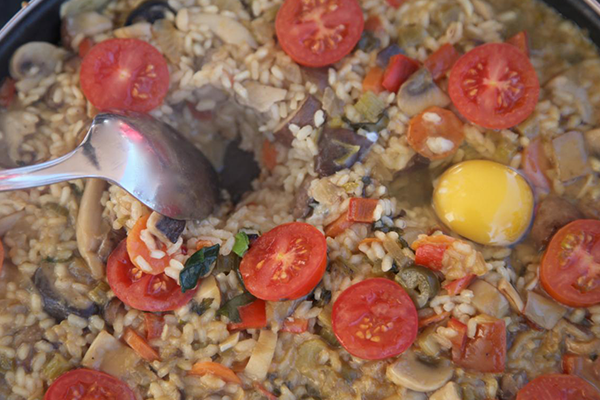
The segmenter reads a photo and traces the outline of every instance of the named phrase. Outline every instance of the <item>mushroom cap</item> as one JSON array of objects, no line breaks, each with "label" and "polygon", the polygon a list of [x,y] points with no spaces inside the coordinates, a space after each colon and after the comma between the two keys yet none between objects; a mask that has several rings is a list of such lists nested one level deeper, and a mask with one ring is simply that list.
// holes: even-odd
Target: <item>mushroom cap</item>
[{"label": "mushroom cap", "polygon": [[440,388],[452,378],[454,371],[450,361],[445,359],[441,360],[434,364],[425,362],[418,357],[416,353],[411,350],[408,350],[400,356],[395,363],[388,366],[386,373],[387,378],[394,383],[412,390],[420,392],[428,392],[436,390]]}]

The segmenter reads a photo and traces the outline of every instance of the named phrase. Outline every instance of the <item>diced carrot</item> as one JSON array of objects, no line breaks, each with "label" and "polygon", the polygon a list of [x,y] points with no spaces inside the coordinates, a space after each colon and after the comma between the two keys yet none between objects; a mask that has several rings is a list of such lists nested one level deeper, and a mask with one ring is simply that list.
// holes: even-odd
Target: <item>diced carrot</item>
[{"label": "diced carrot", "polygon": [[16,93],[16,89],[15,82],[12,78],[8,77],[3,80],[3,81],[0,87],[0,107],[8,108],[12,102]]},{"label": "diced carrot", "polygon": [[266,304],[264,300],[258,299],[253,302],[244,306],[239,307],[238,310],[241,322],[228,324],[228,329],[232,331],[248,329],[258,329],[266,327],[267,323],[266,314]]},{"label": "diced carrot", "polygon": [[211,110],[207,110],[201,111],[196,109],[195,105],[191,102],[187,101],[186,104],[189,110],[192,115],[196,120],[205,121],[209,121],[213,119],[213,111]]},{"label": "diced carrot", "polygon": [[300,318],[285,318],[281,331],[283,332],[296,333],[302,333],[308,331],[308,320]]},{"label": "diced carrot", "polygon": [[163,330],[164,326],[164,322],[163,317],[152,313],[145,313],[144,315],[146,331],[147,340],[150,341],[161,337]]},{"label": "diced carrot", "polygon": [[375,222],[375,218],[374,214],[377,206],[380,202],[376,199],[356,198],[351,198],[349,203],[348,214],[348,220],[352,222],[356,222],[369,223]]},{"label": "diced carrot", "polygon": [[242,383],[241,379],[239,378],[233,370],[219,363],[209,361],[207,362],[198,362],[194,364],[188,374],[193,375],[203,376],[209,374],[214,376],[226,382],[241,385]]},{"label": "diced carrot", "polygon": [[337,237],[351,227],[355,223],[348,220],[348,213],[345,213],[335,221],[325,227],[325,235],[331,237]]},{"label": "diced carrot", "polygon": [[276,400],[279,398],[267,390],[263,385],[256,381],[253,381],[253,386],[264,396],[269,400]]},{"label": "diced carrot", "polygon": [[365,77],[363,81],[362,86],[364,92],[371,91],[377,94],[384,90],[382,84],[383,76],[384,72],[380,67],[374,66],[376,67],[371,68]]},{"label": "diced carrot", "polygon": [[358,243],[358,247],[359,246],[363,244],[370,244],[378,242],[376,243],[381,243],[381,240],[377,238],[372,237],[370,238],[366,238],[362,240]]},{"label": "diced carrot", "polygon": [[408,0],[387,0],[387,2],[390,6],[394,8],[398,8]]},{"label": "diced carrot", "polygon": [[465,289],[470,285],[472,281],[476,276],[475,274],[471,274],[463,277],[464,278],[457,279],[448,283],[444,287],[448,292],[448,294],[452,296],[457,295]]},{"label": "diced carrot", "polygon": [[374,15],[375,16],[371,16],[365,21],[364,28],[367,31],[376,32],[382,30],[383,30],[383,26],[381,20],[378,16]]},{"label": "diced carrot", "polygon": [[419,69],[419,64],[417,61],[405,56],[401,54],[398,54],[391,57],[383,75],[382,86],[390,92],[396,93],[404,82],[415,72]]},{"label": "diced carrot", "polygon": [[429,317],[424,318],[419,320],[419,325],[418,323],[419,328],[422,328],[442,321],[450,317],[451,313],[449,312],[444,312],[440,314],[435,314]]},{"label": "diced carrot", "polygon": [[199,250],[203,248],[212,246],[214,244],[210,241],[206,240],[199,240],[196,244],[196,250]]},{"label": "diced carrot", "polygon": [[526,31],[521,31],[506,41],[507,43],[512,45],[518,48],[523,52],[529,56],[530,52],[529,37]]},{"label": "diced carrot", "polygon": [[[128,234],[126,243],[128,254],[133,264],[145,273],[156,274],[162,273],[169,265],[171,257],[166,255],[159,259],[151,257],[151,251],[146,244],[141,238],[141,232],[146,229],[149,214],[140,218],[135,224]],[[162,251],[166,251],[166,244],[157,241],[157,248]],[[142,257],[148,265],[141,265],[138,261],[138,257]],[[147,269],[149,265],[150,270]]]},{"label": "diced carrot", "polygon": [[436,80],[444,76],[453,66],[461,56],[461,55],[452,44],[447,43],[439,48],[438,50],[433,53],[425,60],[424,65],[430,72],[434,80]]},{"label": "diced carrot", "polygon": [[78,47],[78,53],[80,58],[84,58],[90,50],[94,45],[94,43],[91,39],[86,37],[82,40],[81,41]]},{"label": "diced carrot", "polygon": [[277,166],[277,150],[275,146],[266,138],[263,143],[262,152],[262,156],[264,164],[270,172]]},{"label": "diced carrot", "polygon": [[152,362],[160,359],[158,353],[148,344],[144,338],[143,338],[132,329],[131,328],[127,328],[124,333],[123,336],[124,341],[142,358],[148,362]]}]

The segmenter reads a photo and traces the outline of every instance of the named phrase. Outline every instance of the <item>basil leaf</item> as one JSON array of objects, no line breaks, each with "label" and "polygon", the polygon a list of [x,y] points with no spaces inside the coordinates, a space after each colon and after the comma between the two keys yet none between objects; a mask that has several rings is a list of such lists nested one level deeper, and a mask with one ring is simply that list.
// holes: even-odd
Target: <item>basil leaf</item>
[{"label": "basil leaf", "polygon": [[246,292],[234,297],[228,301],[217,311],[217,315],[222,316],[226,316],[231,322],[236,323],[242,322],[238,310],[239,307],[252,303],[257,299],[251,294]]},{"label": "basil leaf", "polygon": [[235,235],[235,242],[232,251],[240,257],[244,257],[243,256],[248,249],[249,247],[249,238],[248,236],[245,232],[241,231]]},{"label": "basil leaf", "polygon": [[190,311],[195,313],[201,316],[202,315],[209,309],[214,300],[213,298],[207,298],[203,299],[201,303],[200,303],[193,301],[192,302],[190,309]]},{"label": "basil leaf", "polygon": [[216,260],[219,254],[220,246],[221,245],[217,244],[212,246],[203,248],[194,253],[186,262],[184,268],[180,273],[179,277],[181,289],[183,293],[196,287],[198,280],[210,274],[212,265]]}]

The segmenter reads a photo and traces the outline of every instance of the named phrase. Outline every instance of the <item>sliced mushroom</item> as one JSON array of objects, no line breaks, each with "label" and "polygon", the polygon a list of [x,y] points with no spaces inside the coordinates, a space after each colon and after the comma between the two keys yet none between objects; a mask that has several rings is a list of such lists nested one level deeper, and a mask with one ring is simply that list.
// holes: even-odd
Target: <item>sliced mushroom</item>
[{"label": "sliced mushroom", "polygon": [[126,377],[140,360],[139,356],[130,348],[125,345],[107,332],[103,330],[97,336],[91,344],[81,362],[82,366],[101,371],[120,378]]},{"label": "sliced mushroom", "polygon": [[247,81],[244,85],[248,93],[247,99],[240,99],[241,103],[260,112],[265,112],[269,111],[272,105],[285,99],[287,92],[287,90],[266,85],[264,85],[254,81]]},{"label": "sliced mushroom", "polygon": [[422,68],[412,75],[401,87],[398,94],[398,106],[402,112],[411,117],[421,112],[430,107],[435,106],[444,108],[450,104],[450,99],[435,83],[432,76],[426,68]]},{"label": "sliced mushroom", "polygon": [[571,131],[556,137],[552,141],[552,145],[554,157],[554,161],[558,172],[558,178],[563,182],[569,181],[583,176],[591,172],[591,168],[588,162],[588,156],[584,138],[582,133],[575,131]]},{"label": "sliced mushroom", "polygon": [[434,391],[440,388],[444,385],[452,378],[454,371],[450,361],[446,359],[442,359],[436,363],[429,363],[420,359],[413,350],[408,350],[398,358],[396,362],[388,366],[386,373],[387,378],[395,384],[399,385],[418,392],[425,392]]},{"label": "sliced mushroom", "polygon": [[147,222],[147,230],[164,243],[176,243],[186,226],[186,222],[181,220],[176,220],[162,215],[154,211],[150,216]]},{"label": "sliced mushroom", "polygon": [[64,18],[62,22],[61,33],[62,44],[69,47],[73,47],[73,39],[78,36],[85,37],[93,36],[110,30],[114,27],[111,19],[95,11],[87,11]]},{"label": "sliced mushroom", "polygon": [[253,49],[257,47],[257,44],[249,30],[239,22],[234,19],[222,15],[214,14],[195,14],[190,17],[190,22],[194,24],[207,26],[213,33],[226,43],[230,44],[239,45],[246,44]]},{"label": "sliced mushroom", "polygon": [[86,296],[72,289],[66,290],[61,288],[60,290],[56,287],[55,282],[57,278],[53,273],[53,266],[42,266],[37,269],[33,277],[33,282],[42,297],[44,311],[49,315],[59,321],[66,319],[71,314],[77,315],[83,318],[87,318],[99,312],[99,307]]},{"label": "sliced mushroom", "polygon": [[16,80],[21,80],[31,78],[35,78],[39,79],[48,76],[54,72],[59,61],[63,60],[66,54],[66,51],[46,42],[30,42],[19,47],[13,55],[10,61],[10,76]]},{"label": "sliced mushroom", "polygon": [[462,400],[462,397],[460,393],[460,389],[458,385],[454,382],[449,382],[434,393],[429,397],[429,400]]},{"label": "sliced mushroom", "polygon": [[558,322],[567,313],[567,309],[563,306],[552,300],[534,292],[528,292],[526,306],[525,304],[524,315],[530,320],[541,327],[549,330],[554,328]]},{"label": "sliced mushroom", "polygon": [[175,15],[176,11],[169,5],[167,1],[161,0],[149,0],[141,3],[135,9],[131,11],[126,20],[125,25],[126,26],[145,21],[151,24],[158,20],[165,19],[168,12]]},{"label": "sliced mushroom", "polygon": [[106,7],[111,0],[70,0],[65,2],[61,5],[60,12],[61,19],[63,18],[81,13],[88,11],[99,11]]},{"label": "sliced mushroom", "polygon": [[[164,19],[156,20],[152,25],[152,34],[160,49],[171,62],[175,64],[179,63],[184,51],[184,35],[175,26],[171,21]],[[133,29],[147,23],[141,22],[125,28]]]},{"label": "sliced mushroom", "polygon": [[557,230],[569,223],[575,220],[583,218],[583,215],[580,210],[566,199],[554,195],[550,195],[542,200],[536,212],[531,231],[531,236],[535,244],[539,247],[545,246]]},{"label": "sliced mushroom", "polygon": [[[118,38],[133,38],[140,39],[148,41],[153,35],[152,25],[146,22],[140,22],[135,24],[127,26],[122,27],[113,31],[113,34]],[[159,44],[160,49],[166,54],[163,49],[163,45],[160,44],[159,40],[156,40]]]},{"label": "sliced mushroom", "polygon": [[506,298],[509,302],[513,310],[518,313],[522,313],[524,309],[524,303],[519,294],[509,281],[505,279],[501,279],[498,284],[498,289]]},{"label": "sliced mushroom", "polygon": [[489,315],[498,318],[502,318],[508,314],[509,310],[509,304],[505,297],[500,293],[498,289],[489,283],[483,280],[477,280],[468,287],[473,293],[472,305],[481,313]]},{"label": "sliced mushroom", "polygon": [[352,167],[357,162],[361,162],[377,139],[377,135],[370,137],[360,135],[349,129],[341,128],[333,128],[325,127],[321,135],[318,146],[319,152],[315,159],[315,171],[322,177],[328,176],[343,169]]},{"label": "sliced mushroom", "polygon": [[94,278],[101,279],[104,275],[104,263],[98,254],[98,250],[104,238],[111,229],[109,225],[102,217],[103,209],[100,200],[107,187],[107,182],[99,179],[89,179],[86,184],[82,198],[77,219],[76,234],[77,243],[79,252],[87,263]]},{"label": "sliced mushroom", "polygon": [[274,130],[275,140],[289,147],[294,139],[294,134],[290,131],[289,126],[293,124],[301,128],[304,126],[309,125],[315,128],[314,116],[317,111],[321,109],[321,102],[313,96],[309,94],[299,106],[297,110],[290,115]]}]

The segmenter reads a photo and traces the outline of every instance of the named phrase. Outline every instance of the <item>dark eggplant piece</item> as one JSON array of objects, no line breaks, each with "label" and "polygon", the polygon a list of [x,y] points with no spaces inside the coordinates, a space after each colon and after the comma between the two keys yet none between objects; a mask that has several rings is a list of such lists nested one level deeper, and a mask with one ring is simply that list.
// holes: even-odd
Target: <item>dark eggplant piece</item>
[{"label": "dark eggplant piece", "polygon": [[563,183],[583,176],[590,173],[591,169],[588,160],[588,155],[583,134],[577,131],[571,131],[555,137],[552,141],[552,145],[555,165],[557,166],[558,177]]},{"label": "dark eggplant piece", "polygon": [[125,26],[131,25],[138,22],[146,21],[152,24],[157,20],[164,19],[167,12],[172,12],[175,16],[176,12],[165,0],[150,0],[142,3],[131,12],[126,19]]},{"label": "dark eggplant piece", "polygon": [[313,68],[307,67],[301,67],[302,75],[305,80],[310,82],[316,85],[319,91],[322,92],[329,86],[328,77],[328,67]]},{"label": "dark eggplant piece", "polygon": [[103,308],[102,312],[104,321],[109,325],[113,326],[118,316],[120,315],[124,316],[126,312],[124,303],[119,299],[117,297],[113,297]]},{"label": "dark eggplant piece", "polygon": [[546,245],[557,230],[573,221],[584,217],[581,211],[567,200],[563,198],[553,195],[548,195],[540,204],[534,219],[531,232],[531,236],[535,244],[540,248]]},{"label": "dark eggplant piece", "polygon": [[431,74],[426,68],[422,68],[410,76],[410,77],[401,87],[397,96],[398,102],[398,106],[402,112],[411,117],[421,112],[430,107],[436,106],[444,108],[450,104],[450,99],[435,83]]},{"label": "dark eggplant piece", "polygon": [[224,167],[220,174],[221,184],[229,193],[233,202],[236,203],[241,199],[243,194],[252,189],[252,181],[260,175],[260,168],[254,157],[253,153],[242,150],[238,147],[239,143],[237,140],[228,144],[224,157]]},{"label": "dark eggplant piece", "polygon": [[147,229],[160,240],[165,243],[169,242],[176,243],[184,229],[186,225],[185,221],[173,219],[162,215],[154,211],[150,216],[147,222]]},{"label": "dark eggplant piece", "polygon": [[66,319],[70,314],[74,314],[83,318],[87,318],[100,312],[99,307],[85,296],[72,290],[66,291],[63,290],[59,291],[55,286],[54,279],[51,266],[43,266],[38,268],[33,277],[34,284],[42,297],[44,311],[52,317],[59,321]]},{"label": "dark eggplant piece", "polygon": [[101,260],[105,263],[107,262],[108,258],[112,252],[121,241],[126,238],[126,232],[124,228],[117,230],[112,229],[107,232],[100,245],[97,252]]},{"label": "dark eggplant piece", "polygon": [[390,58],[396,55],[401,54],[405,54],[404,50],[397,44],[393,43],[385,48],[378,52],[376,60],[376,65],[384,70],[386,68],[389,62]]},{"label": "dark eggplant piece", "polygon": [[326,127],[322,133],[318,144],[319,152],[315,159],[315,169],[319,176],[323,177],[331,175],[340,170],[351,167],[354,163],[362,161],[370,149],[374,142],[365,136],[360,135],[349,129],[341,128],[334,128]]},{"label": "dark eggplant piece", "polygon": [[288,116],[274,131],[275,140],[284,145],[290,147],[294,137],[293,133],[289,129],[290,124],[294,124],[301,128],[302,126],[309,125],[315,128],[314,117],[315,113],[322,107],[322,103],[313,96],[309,94],[299,106],[295,112]]},{"label": "dark eggplant piece", "polygon": [[359,41],[357,42],[356,48],[366,53],[368,53],[380,47],[381,46],[381,42],[379,38],[377,38],[373,32],[368,30],[364,30]]},{"label": "dark eggplant piece", "polygon": [[312,180],[306,177],[295,196],[294,202],[294,206],[292,214],[295,219],[300,219],[305,218],[309,215],[312,210],[310,206],[311,198],[308,193],[309,186]]}]

